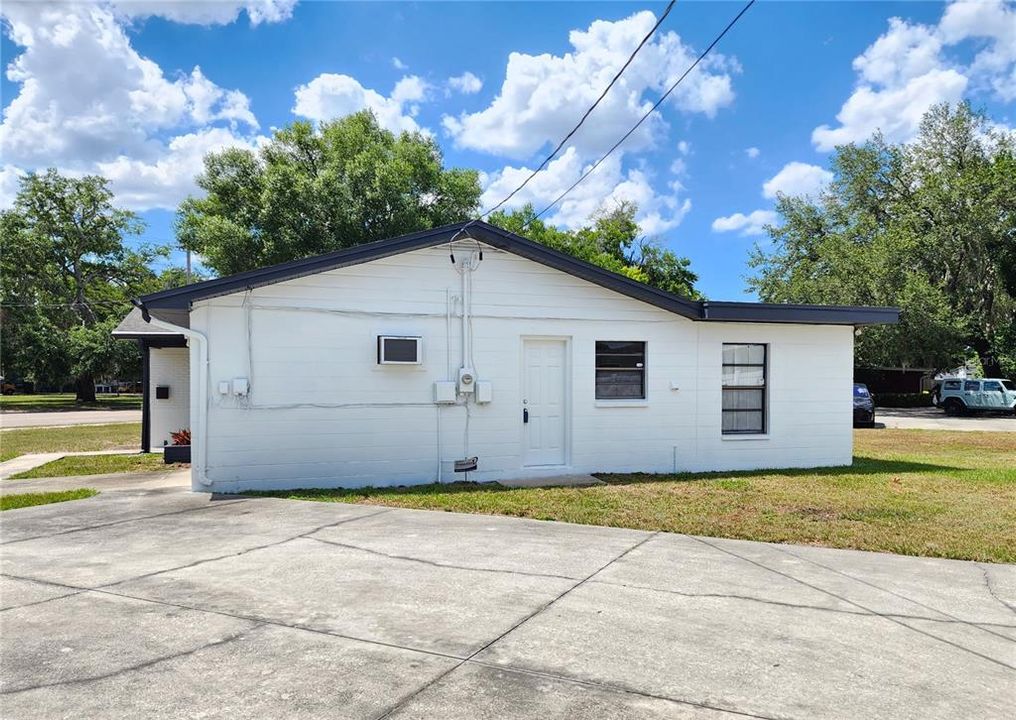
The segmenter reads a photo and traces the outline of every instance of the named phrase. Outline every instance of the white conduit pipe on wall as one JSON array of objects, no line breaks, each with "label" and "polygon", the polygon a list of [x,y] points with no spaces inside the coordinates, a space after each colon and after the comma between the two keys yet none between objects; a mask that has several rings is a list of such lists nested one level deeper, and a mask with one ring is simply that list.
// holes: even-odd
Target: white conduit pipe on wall
[{"label": "white conduit pipe on wall", "polygon": [[[198,398],[196,407],[191,408],[197,412],[192,414],[192,435],[199,440],[192,448],[194,455],[192,459],[192,474],[202,486],[209,486],[213,483],[207,476],[207,445],[208,435],[207,431],[209,368],[208,345],[206,336],[197,331],[179,326],[151,317],[148,322],[152,325],[183,335],[195,343],[198,354],[198,363],[197,374],[200,380],[196,387]],[[191,371],[192,386],[195,372]],[[195,417],[197,421],[197,428],[193,427]],[[192,403],[194,394],[192,387]]]}]

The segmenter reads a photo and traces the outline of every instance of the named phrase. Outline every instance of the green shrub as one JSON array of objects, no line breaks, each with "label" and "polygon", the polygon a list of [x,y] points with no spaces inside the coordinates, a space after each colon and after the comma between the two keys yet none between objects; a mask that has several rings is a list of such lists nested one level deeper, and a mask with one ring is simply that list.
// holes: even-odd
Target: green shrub
[{"label": "green shrub", "polygon": [[879,393],[875,394],[874,399],[876,406],[880,407],[901,408],[929,407],[933,406],[932,399],[932,394],[925,392],[921,393]]}]

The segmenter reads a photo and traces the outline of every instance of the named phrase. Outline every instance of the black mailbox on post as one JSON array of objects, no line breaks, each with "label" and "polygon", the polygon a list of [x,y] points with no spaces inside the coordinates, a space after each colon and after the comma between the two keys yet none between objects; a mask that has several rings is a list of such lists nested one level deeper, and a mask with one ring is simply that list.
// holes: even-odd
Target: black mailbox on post
[{"label": "black mailbox on post", "polygon": [[161,385],[156,387],[156,399],[169,399],[170,390],[169,386]]}]

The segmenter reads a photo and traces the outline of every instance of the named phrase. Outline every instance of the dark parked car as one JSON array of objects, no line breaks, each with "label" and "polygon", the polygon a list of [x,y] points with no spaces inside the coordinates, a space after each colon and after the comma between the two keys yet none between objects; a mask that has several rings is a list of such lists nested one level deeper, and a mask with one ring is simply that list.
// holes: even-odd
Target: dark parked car
[{"label": "dark parked car", "polygon": [[875,427],[874,404],[873,399],[866,385],[856,382],[853,386],[853,423],[854,427],[870,427]]}]

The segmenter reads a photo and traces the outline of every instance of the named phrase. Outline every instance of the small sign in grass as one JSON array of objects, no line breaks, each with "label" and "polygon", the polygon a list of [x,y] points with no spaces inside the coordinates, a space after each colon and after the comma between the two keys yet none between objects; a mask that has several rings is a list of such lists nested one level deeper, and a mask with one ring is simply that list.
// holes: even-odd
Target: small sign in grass
[{"label": "small sign in grass", "polygon": [[13,494],[0,496],[0,511],[3,511],[88,498],[98,494],[97,490],[90,488],[79,488],[70,490],[46,492]]}]

